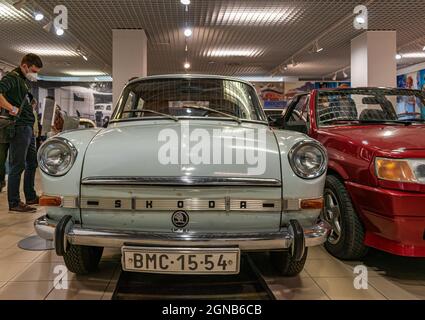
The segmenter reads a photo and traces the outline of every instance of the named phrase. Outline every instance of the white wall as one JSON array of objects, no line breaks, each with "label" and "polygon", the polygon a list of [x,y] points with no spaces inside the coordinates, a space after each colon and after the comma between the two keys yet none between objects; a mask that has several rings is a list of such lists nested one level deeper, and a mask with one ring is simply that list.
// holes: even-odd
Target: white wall
[{"label": "white wall", "polygon": [[144,30],[137,30],[117,29],[113,31],[113,75],[112,73],[113,81],[113,105],[115,106],[121,92],[128,80],[133,77],[141,77],[147,75],[147,38]]},{"label": "white wall", "polygon": [[353,87],[396,87],[397,68],[395,56],[397,52],[396,41],[396,31],[367,31],[352,40],[351,45],[351,82]]}]

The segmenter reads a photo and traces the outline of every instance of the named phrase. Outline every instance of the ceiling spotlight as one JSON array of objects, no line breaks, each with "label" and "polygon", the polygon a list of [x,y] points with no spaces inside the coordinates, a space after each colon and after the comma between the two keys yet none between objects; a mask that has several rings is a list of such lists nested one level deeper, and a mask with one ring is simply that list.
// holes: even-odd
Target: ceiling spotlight
[{"label": "ceiling spotlight", "polygon": [[285,65],[280,66],[279,68],[282,73],[286,71],[287,71],[288,67]]},{"label": "ceiling spotlight", "polygon": [[56,33],[58,36],[62,36],[64,34],[64,30],[60,28],[57,28],[56,31]]},{"label": "ceiling spotlight", "polygon": [[295,67],[299,64],[295,61],[294,57],[293,56],[292,59],[292,66]]},{"label": "ceiling spotlight", "polygon": [[423,51],[425,51],[425,45],[423,48]]},{"label": "ceiling spotlight", "polygon": [[44,15],[40,12],[35,12],[34,14],[34,18],[36,21],[40,21],[44,19]]},{"label": "ceiling spotlight", "polygon": [[348,74],[344,71],[346,70],[343,70],[343,75],[344,79],[348,78]]},{"label": "ceiling spotlight", "polygon": [[318,53],[324,50],[324,48],[319,46],[318,40],[317,42],[316,40],[313,46],[313,52]]},{"label": "ceiling spotlight", "polygon": [[396,60],[401,60],[402,59],[402,55],[400,54],[396,54]]},{"label": "ceiling spotlight", "polygon": [[336,72],[333,77],[332,80],[335,81],[337,80],[337,76],[338,72]]},{"label": "ceiling spotlight", "polygon": [[88,57],[87,56],[83,54],[82,57],[85,61],[88,61]]},{"label": "ceiling spotlight", "polygon": [[180,0],[180,2],[184,5],[190,5],[191,1],[189,0]]},{"label": "ceiling spotlight", "polygon": [[43,27],[43,28],[46,32],[50,32],[52,28],[53,24],[53,22],[51,21],[49,22],[44,26]]},{"label": "ceiling spotlight", "polygon": [[15,9],[20,10],[22,9],[25,4],[26,4],[27,0],[20,0],[16,2],[13,5],[14,8],[15,6]]},{"label": "ceiling spotlight", "polygon": [[193,29],[187,28],[184,30],[184,35],[187,37],[191,37],[193,33],[192,30]]},{"label": "ceiling spotlight", "polygon": [[184,65],[184,69],[189,69],[191,66],[189,62],[185,62]]},{"label": "ceiling spotlight", "polygon": [[365,19],[362,15],[360,15],[356,17],[356,22],[360,24],[365,24],[366,20]]}]

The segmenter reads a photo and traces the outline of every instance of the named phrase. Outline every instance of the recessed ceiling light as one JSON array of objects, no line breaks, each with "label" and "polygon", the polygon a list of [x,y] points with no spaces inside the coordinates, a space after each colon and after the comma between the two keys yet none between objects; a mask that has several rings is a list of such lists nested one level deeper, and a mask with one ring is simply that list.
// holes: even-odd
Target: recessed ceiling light
[{"label": "recessed ceiling light", "polygon": [[189,69],[191,66],[189,62],[185,62],[187,63],[184,63],[184,67],[185,69]]},{"label": "recessed ceiling light", "polygon": [[402,55],[400,54],[396,54],[396,60],[398,60],[402,59]]},{"label": "recessed ceiling light", "polygon": [[17,12],[17,11],[10,7],[5,4],[1,3],[0,4],[0,17],[19,17],[21,14]]},{"label": "recessed ceiling light", "polygon": [[265,25],[263,26],[274,24],[285,21],[291,21],[291,18],[295,16],[298,11],[287,8],[254,9],[245,8],[244,6],[240,8],[230,9],[229,8],[223,9],[218,13],[217,17],[217,21],[220,21],[221,24],[242,25]]},{"label": "recessed ceiling light", "polygon": [[180,2],[184,5],[190,5],[191,1],[189,0],[180,0]]},{"label": "recessed ceiling light", "polygon": [[402,56],[402,58],[425,58],[425,52],[414,52],[410,53],[404,53]]},{"label": "recessed ceiling light", "polygon": [[57,28],[56,31],[56,33],[58,36],[62,36],[64,34],[64,30],[60,28]]},{"label": "recessed ceiling light", "polygon": [[40,21],[44,19],[44,15],[40,12],[35,12],[34,14],[34,18],[36,21]]},{"label": "recessed ceiling light", "polygon": [[220,49],[216,50],[207,51],[205,56],[216,57],[256,57],[260,56],[263,52],[262,50],[257,50],[251,49],[241,50],[224,49]]},{"label": "recessed ceiling light", "polygon": [[193,33],[192,30],[193,29],[187,28],[184,30],[184,35],[187,37],[191,37]]},{"label": "recessed ceiling light", "polygon": [[19,47],[14,47],[15,50],[21,53],[26,53],[30,52],[43,57],[49,56],[68,57],[77,56],[77,55],[74,50],[58,49],[44,47],[24,46],[17,46]]},{"label": "recessed ceiling light", "polygon": [[88,57],[84,55],[82,55],[82,56],[85,61],[88,61]]}]

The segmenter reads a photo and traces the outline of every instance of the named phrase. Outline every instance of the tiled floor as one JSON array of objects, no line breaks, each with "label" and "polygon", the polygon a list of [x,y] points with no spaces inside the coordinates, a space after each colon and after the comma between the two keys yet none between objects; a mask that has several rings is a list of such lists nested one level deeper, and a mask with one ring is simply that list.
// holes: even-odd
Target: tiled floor
[{"label": "tiled floor", "polygon": [[[266,255],[258,254],[252,256],[270,288],[278,299],[290,300],[307,299],[327,300],[334,299],[425,299],[425,259],[415,259],[398,257],[379,252],[373,251],[361,262],[342,262],[332,257],[321,247],[310,248],[308,259],[304,270],[299,276],[292,278],[279,277],[270,265]],[[99,272],[89,276],[77,276],[64,270],[62,258],[55,255],[54,251],[25,251],[18,248],[17,243],[22,239],[34,234],[33,221],[44,212],[40,207],[36,214],[13,214],[8,211],[5,191],[0,196],[0,299],[111,299],[120,274],[120,251],[106,249],[102,258]],[[367,266],[368,276],[367,289],[355,289],[355,276],[354,269],[358,264]]]}]

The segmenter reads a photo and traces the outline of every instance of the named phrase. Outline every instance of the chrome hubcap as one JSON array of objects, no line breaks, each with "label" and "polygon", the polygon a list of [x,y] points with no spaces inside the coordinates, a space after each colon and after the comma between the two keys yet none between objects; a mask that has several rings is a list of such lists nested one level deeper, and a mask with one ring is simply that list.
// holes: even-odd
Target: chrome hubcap
[{"label": "chrome hubcap", "polygon": [[332,227],[332,229],[328,239],[328,243],[334,244],[338,243],[341,237],[341,211],[339,203],[334,193],[329,189],[325,189],[324,196],[325,199],[324,218]]}]

